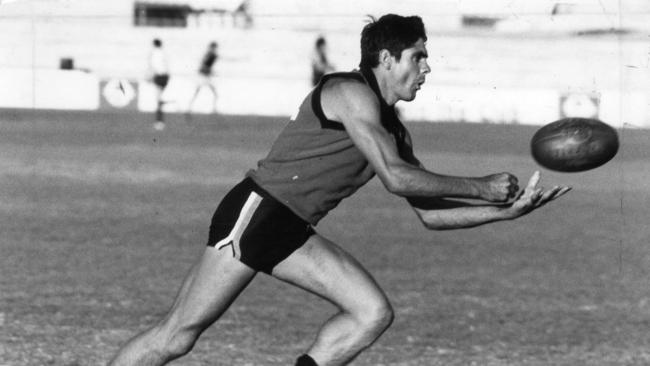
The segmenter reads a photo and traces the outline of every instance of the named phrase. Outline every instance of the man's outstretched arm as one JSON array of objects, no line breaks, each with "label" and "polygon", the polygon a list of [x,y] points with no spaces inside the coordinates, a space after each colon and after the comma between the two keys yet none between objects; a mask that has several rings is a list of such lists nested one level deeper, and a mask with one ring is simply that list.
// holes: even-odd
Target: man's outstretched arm
[{"label": "man's outstretched arm", "polygon": [[400,196],[448,197],[480,199],[491,202],[503,202],[514,197],[518,190],[516,177],[508,173],[501,173],[480,177],[458,177],[439,174],[427,170],[401,157],[393,138],[381,124],[379,102],[373,92],[364,83],[346,82],[332,85],[326,84],[321,97],[324,113],[331,119],[342,121],[350,137],[369,162],[388,191]]},{"label": "man's outstretched arm", "polygon": [[455,200],[420,197],[412,197],[408,200],[427,229],[436,230],[447,230],[473,227],[497,221],[512,220],[527,214],[549,202],[558,198],[568,192],[572,188],[564,186],[555,186],[547,191],[536,187],[540,179],[540,174],[537,170],[530,179],[527,186],[512,203],[496,205],[475,205]]}]

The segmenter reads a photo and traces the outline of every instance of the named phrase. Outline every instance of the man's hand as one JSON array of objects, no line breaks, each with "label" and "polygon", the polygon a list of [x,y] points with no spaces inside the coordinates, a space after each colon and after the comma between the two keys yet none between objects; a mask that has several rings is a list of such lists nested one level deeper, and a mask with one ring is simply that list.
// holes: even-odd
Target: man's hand
[{"label": "man's hand", "polygon": [[518,183],[518,179],[513,175],[509,173],[498,173],[479,178],[482,186],[480,189],[480,197],[484,200],[490,202],[504,202],[516,196],[519,190]]},{"label": "man's hand", "polygon": [[[515,200],[507,204],[472,204],[467,202],[446,198],[414,197],[408,197],[409,202],[425,226],[432,230],[444,230],[466,228],[482,225],[497,221],[515,219],[526,214],[563,195],[572,188],[564,186],[556,186],[546,191],[536,186],[540,179],[540,174],[537,170],[532,176],[526,187],[517,195]],[[491,179],[491,182],[501,182],[502,189],[509,195],[516,185],[516,179],[509,174],[503,173],[479,179]]]},{"label": "man's hand", "polygon": [[537,188],[537,184],[540,179],[540,171],[535,171],[524,190],[520,192],[519,196],[517,198],[508,209],[509,216],[513,219],[522,216],[567,193],[572,188],[565,186],[556,186],[546,191],[542,188]]}]

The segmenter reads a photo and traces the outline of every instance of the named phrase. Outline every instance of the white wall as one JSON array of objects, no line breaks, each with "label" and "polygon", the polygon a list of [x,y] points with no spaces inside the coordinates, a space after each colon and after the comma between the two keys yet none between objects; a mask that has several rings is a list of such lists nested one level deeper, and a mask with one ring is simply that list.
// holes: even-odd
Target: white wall
[{"label": "white wall", "polygon": [[[424,16],[429,34],[428,46],[432,71],[416,102],[402,105],[403,115],[412,120],[452,120],[530,123],[543,123],[560,115],[559,99],[565,94],[598,95],[600,116],[616,123],[648,125],[647,106],[650,97],[650,47],[643,31],[627,36],[577,37],[566,32],[573,28],[561,27],[550,34],[535,27],[562,24],[558,19],[537,24],[533,19],[551,19],[541,11],[550,1],[505,1],[502,7],[493,2],[457,0],[358,1],[259,0],[253,2],[256,27],[246,30],[217,26],[185,29],[137,28],[132,26],[132,0],[20,0],[0,5],[0,81],[9,86],[0,93],[0,106],[17,107],[96,108],[99,88],[93,84],[103,80],[120,79],[137,83],[146,75],[146,61],[152,37],[162,38],[170,58],[172,81],[168,93],[177,102],[166,105],[169,111],[183,111],[189,101],[199,60],[209,41],[219,41],[221,56],[217,64],[218,108],[225,113],[291,114],[300,100],[309,90],[309,57],[316,35],[326,34],[330,47],[330,57],[340,71],[357,67],[359,56],[358,36],[366,13],[415,13]],[[522,21],[509,29],[477,30],[459,30],[460,12],[489,12],[514,15]],[[73,57],[76,67],[88,69],[90,73],[73,80],[79,73],[58,73],[59,62],[62,57]],[[136,103],[143,110],[152,110],[154,103],[146,82]],[[67,85],[80,85],[95,92],[73,97],[75,87],[58,86],[60,75],[71,78]],[[588,5],[609,8],[619,2],[579,0]],[[65,87],[67,92],[54,99],[46,96]],[[635,5],[639,9],[646,3],[622,1],[623,7]],[[644,18],[646,26],[650,25],[650,13],[635,14]],[[197,112],[205,111],[208,105],[200,101],[196,107]],[[48,74],[49,83],[39,82]],[[571,27],[582,24],[569,21]],[[527,14],[538,18],[524,18]]]},{"label": "white wall", "polygon": [[99,108],[99,89],[97,76],[79,71],[45,70],[15,69],[0,69],[0,85],[4,85],[0,90],[0,108],[60,109],[71,110],[93,110]]}]

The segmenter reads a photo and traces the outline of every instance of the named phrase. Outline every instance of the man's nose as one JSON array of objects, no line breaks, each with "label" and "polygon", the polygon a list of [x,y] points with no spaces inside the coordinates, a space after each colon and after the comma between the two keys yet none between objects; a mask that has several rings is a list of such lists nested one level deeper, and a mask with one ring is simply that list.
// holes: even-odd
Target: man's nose
[{"label": "man's nose", "polygon": [[421,72],[425,74],[427,74],[431,72],[431,69],[429,65],[425,60],[421,68]]}]

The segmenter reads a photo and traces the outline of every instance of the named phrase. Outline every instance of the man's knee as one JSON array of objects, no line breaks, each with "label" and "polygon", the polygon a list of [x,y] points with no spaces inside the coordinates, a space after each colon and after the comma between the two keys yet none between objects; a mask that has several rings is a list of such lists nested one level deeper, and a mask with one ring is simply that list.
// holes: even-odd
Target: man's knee
[{"label": "man's knee", "polygon": [[362,329],[367,332],[378,337],[380,335],[391,325],[394,319],[394,312],[392,307],[388,301],[384,299],[366,305],[357,317],[358,320],[361,324]]},{"label": "man's knee", "polygon": [[168,359],[174,359],[183,356],[190,352],[193,348],[201,333],[201,331],[196,327],[176,327],[169,324],[164,324],[160,326],[158,335],[159,345],[162,352],[166,355]]},{"label": "man's knee", "polygon": [[177,332],[170,338],[167,346],[168,352],[176,357],[182,356],[190,352],[193,348],[198,338],[198,333],[186,330],[182,330]]}]

